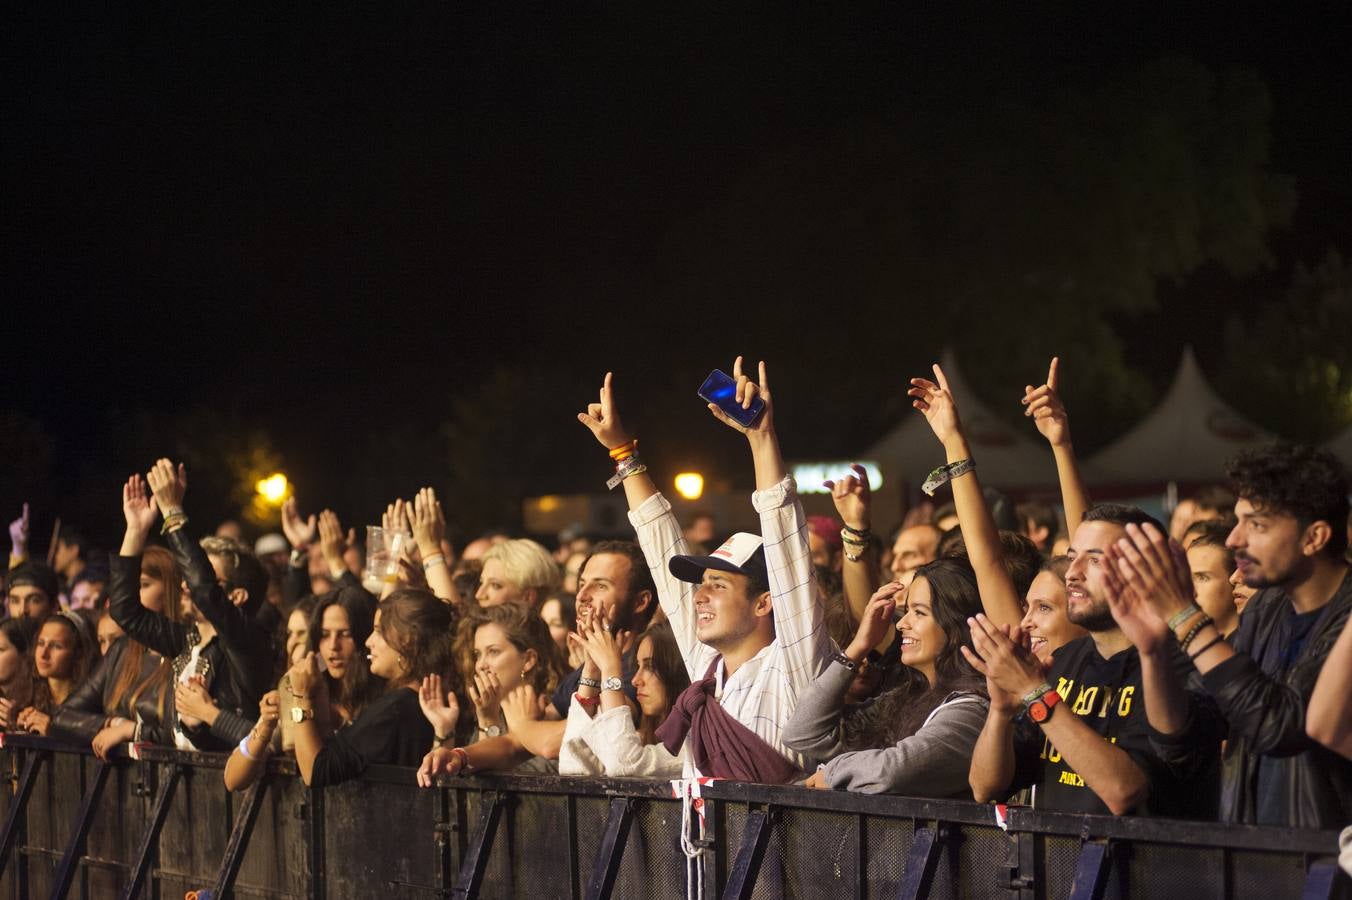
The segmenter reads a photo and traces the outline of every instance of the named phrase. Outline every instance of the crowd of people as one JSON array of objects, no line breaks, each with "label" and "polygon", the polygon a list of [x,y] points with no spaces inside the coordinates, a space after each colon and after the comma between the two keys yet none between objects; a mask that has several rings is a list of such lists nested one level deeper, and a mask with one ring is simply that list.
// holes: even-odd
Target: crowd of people
[{"label": "crowd of people", "polygon": [[428,487],[384,510],[381,528],[406,536],[396,564],[375,566],[332,510],[303,517],[293,499],[282,506],[282,532],[246,547],[231,522],[203,538],[189,515],[188,471],[164,458],[120,486],[126,529],[119,551],[102,558],[74,530],[61,531],[47,563],[29,557],[28,510],[12,523],[6,618],[0,624],[0,727],[85,744],[101,757],[118,744],[144,742],[230,754],[224,778],[231,791],[253,784],[274,754],[292,754],[306,784],[329,785],[356,777],[373,763],[412,767],[424,786],[439,776],[494,771],[685,780],[708,777],[821,789],[1030,804],[1045,809],[1323,829],[1352,823],[1352,650],[1348,475],[1332,455],[1309,447],[1274,444],[1228,461],[1229,488],[1209,487],[1178,504],[1167,526],[1136,507],[1092,501],[1078,470],[1054,360],[1044,384],[1027,387],[1021,402],[1055,457],[1062,504],[1010,504],[987,489],[942,369],[909,382],[909,395],[947,457],[924,485],[952,499],[884,537],[874,533],[871,489],[863,467],[828,485],[838,517],[806,516],[781,454],[766,365],[751,378],[735,363],[736,403],[760,415],[735,417],[711,403],[712,417],[747,438],[761,533],[737,532],[720,541],[707,514],[683,526],[650,475],[616,401],[611,373],[578,419],[605,452],[628,502],[632,541],[560,534],[557,549],[498,532],[453,547],[440,501]]}]

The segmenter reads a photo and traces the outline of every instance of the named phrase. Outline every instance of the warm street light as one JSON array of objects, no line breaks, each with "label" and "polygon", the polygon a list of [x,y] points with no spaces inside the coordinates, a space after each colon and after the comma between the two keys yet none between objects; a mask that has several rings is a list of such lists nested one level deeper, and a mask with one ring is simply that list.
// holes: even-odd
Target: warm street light
[{"label": "warm street light", "polygon": [[687,500],[698,500],[702,494],[705,480],[701,474],[692,472],[679,473],[674,480],[675,487],[680,496]]},{"label": "warm street light", "polygon": [[285,500],[289,492],[289,484],[285,475],[281,473],[276,473],[268,477],[256,481],[256,489],[261,498],[269,505],[278,506]]}]

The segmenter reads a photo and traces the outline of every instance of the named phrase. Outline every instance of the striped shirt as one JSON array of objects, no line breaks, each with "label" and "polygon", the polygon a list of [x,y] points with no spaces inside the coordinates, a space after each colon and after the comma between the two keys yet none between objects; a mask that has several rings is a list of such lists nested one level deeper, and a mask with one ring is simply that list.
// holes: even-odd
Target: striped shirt
[{"label": "striped shirt", "polygon": [[[793,714],[798,698],[829,660],[832,643],[824,624],[810,557],[805,519],[791,475],[775,486],[752,494],[753,505],[760,515],[776,634],[775,639],[726,678],[721,660],[716,671],[717,696],[723,708],[801,770],[807,764],[803,757],[780,742],[781,733]],[[657,588],[660,605],[671,623],[691,681],[702,679],[719,651],[697,640],[694,598],[698,585],[682,581],[671,574],[668,565],[670,558],[688,553],[687,544],[669,502],[658,492],[629,514]],[[686,755],[686,777],[700,777]]]}]

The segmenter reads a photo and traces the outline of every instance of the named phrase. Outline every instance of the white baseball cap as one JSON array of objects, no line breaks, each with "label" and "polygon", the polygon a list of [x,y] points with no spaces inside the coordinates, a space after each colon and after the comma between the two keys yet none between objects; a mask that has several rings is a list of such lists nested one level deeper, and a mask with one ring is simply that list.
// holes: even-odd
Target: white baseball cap
[{"label": "white baseball cap", "polygon": [[672,575],[685,582],[701,583],[705,569],[713,569],[759,578],[768,584],[762,537],[754,534],[739,532],[729,537],[721,546],[707,556],[689,555],[674,556],[669,563],[669,569]]}]

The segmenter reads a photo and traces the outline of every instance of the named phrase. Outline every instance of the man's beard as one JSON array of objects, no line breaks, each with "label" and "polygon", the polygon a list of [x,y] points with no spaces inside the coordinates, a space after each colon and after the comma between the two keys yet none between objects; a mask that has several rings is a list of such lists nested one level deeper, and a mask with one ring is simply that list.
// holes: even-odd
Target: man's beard
[{"label": "man's beard", "polygon": [[1091,598],[1091,605],[1074,610],[1067,608],[1067,619],[1073,624],[1080,626],[1090,632],[1102,632],[1114,629],[1117,625],[1105,600],[1099,600]]}]

